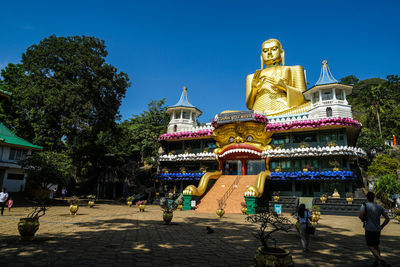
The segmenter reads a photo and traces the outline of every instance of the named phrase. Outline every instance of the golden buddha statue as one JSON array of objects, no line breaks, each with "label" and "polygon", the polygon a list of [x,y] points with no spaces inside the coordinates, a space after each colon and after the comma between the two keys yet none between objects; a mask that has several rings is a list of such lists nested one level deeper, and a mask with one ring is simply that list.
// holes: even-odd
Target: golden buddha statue
[{"label": "golden buddha statue", "polygon": [[[262,44],[261,61],[261,69],[247,76],[246,85],[246,105],[249,109],[263,112],[269,115],[273,115],[296,114],[305,112],[309,110],[310,103],[305,100],[302,93],[306,88],[304,69],[300,66],[284,66],[284,51],[279,41],[275,39],[269,39]],[[265,63],[266,68],[263,67]]]}]

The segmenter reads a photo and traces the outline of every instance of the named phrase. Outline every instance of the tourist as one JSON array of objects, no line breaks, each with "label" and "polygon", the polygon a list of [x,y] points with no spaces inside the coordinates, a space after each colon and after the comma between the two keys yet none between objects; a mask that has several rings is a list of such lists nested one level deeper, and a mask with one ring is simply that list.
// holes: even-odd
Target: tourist
[{"label": "tourist", "polygon": [[[365,234],[366,242],[368,247],[372,253],[375,259],[373,266],[379,266],[380,263],[383,266],[391,266],[382,259],[379,246],[381,230],[389,223],[389,218],[384,209],[380,206],[374,202],[375,194],[369,191],[366,196],[368,201],[361,206],[359,217],[361,221],[365,223]],[[385,218],[384,222],[380,226],[380,219],[381,215]]]},{"label": "tourist", "polygon": [[14,202],[12,198],[10,197],[7,203],[8,209],[10,213],[11,211],[11,207],[12,207]]},{"label": "tourist", "polygon": [[3,216],[4,209],[8,198],[8,193],[6,192],[6,188],[2,188],[2,192],[0,192],[0,204],[1,212],[1,216]]},{"label": "tourist", "polygon": [[305,204],[300,204],[298,208],[297,217],[297,219],[299,223],[299,230],[301,241],[302,247],[304,252],[307,251],[308,251],[309,243],[309,235],[306,231],[307,225],[311,216],[310,212],[305,208]]},{"label": "tourist", "polygon": [[64,188],[63,187],[61,191],[62,199],[63,201],[66,195],[67,191],[65,188]]}]

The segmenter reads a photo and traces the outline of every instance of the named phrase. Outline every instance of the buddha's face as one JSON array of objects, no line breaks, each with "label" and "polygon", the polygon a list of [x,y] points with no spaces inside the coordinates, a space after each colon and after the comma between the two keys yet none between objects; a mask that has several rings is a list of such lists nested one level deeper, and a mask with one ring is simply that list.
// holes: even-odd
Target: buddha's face
[{"label": "buddha's face", "polygon": [[281,62],[281,50],[278,43],[274,41],[270,42],[268,42],[263,44],[262,48],[262,52],[261,54],[263,61],[265,65],[268,65]]}]

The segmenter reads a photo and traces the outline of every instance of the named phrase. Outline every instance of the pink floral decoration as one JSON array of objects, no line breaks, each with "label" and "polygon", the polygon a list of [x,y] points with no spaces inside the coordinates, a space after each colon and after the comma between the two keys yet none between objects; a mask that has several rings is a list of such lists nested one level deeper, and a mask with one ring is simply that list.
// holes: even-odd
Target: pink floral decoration
[{"label": "pink floral decoration", "polygon": [[186,138],[190,138],[203,137],[212,136],[212,134],[213,130],[209,129],[205,129],[203,130],[186,132],[168,133],[164,134],[159,137],[158,141],[167,140],[173,140]]},{"label": "pink floral decoration", "polygon": [[349,118],[334,117],[332,118],[326,118],[319,120],[314,121],[312,120],[300,121],[296,121],[289,123],[279,123],[267,124],[266,129],[266,131],[278,131],[295,129],[300,128],[318,128],[320,127],[334,125],[349,126],[357,128],[361,127],[361,124],[357,121],[353,119]]}]

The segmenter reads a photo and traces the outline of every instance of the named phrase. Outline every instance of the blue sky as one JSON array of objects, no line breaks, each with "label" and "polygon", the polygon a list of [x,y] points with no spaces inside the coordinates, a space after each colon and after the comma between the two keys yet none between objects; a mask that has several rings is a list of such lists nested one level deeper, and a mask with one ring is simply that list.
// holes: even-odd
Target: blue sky
[{"label": "blue sky", "polygon": [[219,1],[195,0],[171,1],[96,1],[7,1],[1,4],[0,15],[0,69],[10,62],[19,63],[22,54],[28,47],[53,34],[58,36],[81,35],[94,36],[105,40],[108,52],[107,62],[128,74],[132,82],[120,110],[124,120],[142,112],[150,101],[167,97],[167,105],[173,105],[178,101],[183,86],[188,86],[190,102],[204,112],[199,121],[209,121],[218,113],[224,110],[245,110],[245,77],[260,67],[260,46],[265,39],[276,38],[281,41],[285,52],[286,65],[301,65],[307,70],[307,82],[312,86],[318,79],[322,60],[327,59],[332,73],[337,79],[353,74],[362,79],[377,77],[385,78],[389,74],[400,74],[400,21],[398,15],[400,5],[398,1],[288,1]]}]

